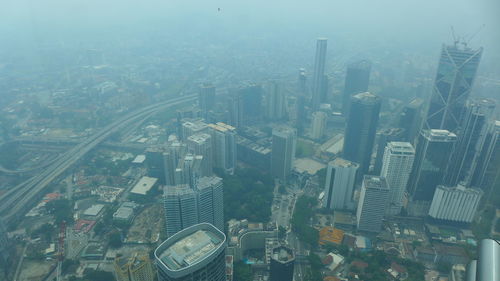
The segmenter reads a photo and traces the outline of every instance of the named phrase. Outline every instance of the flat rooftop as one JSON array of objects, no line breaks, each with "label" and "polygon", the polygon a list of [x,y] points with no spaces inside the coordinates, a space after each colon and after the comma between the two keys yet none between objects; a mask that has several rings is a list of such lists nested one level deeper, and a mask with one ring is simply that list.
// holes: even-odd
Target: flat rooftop
[{"label": "flat rooftop", "polygon": [[151,177],[143,176],[132,189],[130,192],[134,194],[146,195],[149,190],[155,185],[158,180],[159,179]]},{"label": "flat rooftop", "polygon": [[179,270],[183,268],[188,267],[202,260],[215,250],[223,241],[214,233],[207,230],[199,230],[179,240],[164,250],[159,257],[162,262],[171,270]]}]

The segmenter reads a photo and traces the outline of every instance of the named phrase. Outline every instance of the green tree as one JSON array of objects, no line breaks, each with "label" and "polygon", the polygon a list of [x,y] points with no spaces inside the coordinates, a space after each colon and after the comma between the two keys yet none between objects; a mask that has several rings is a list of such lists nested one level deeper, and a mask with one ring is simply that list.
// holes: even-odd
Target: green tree
[{"label": "green tree", "polygon": [[235,262],[233,267],[234,281],[251,281],[253,280],[253,276],[251,268],[251,266],[241,261],[237,261],[239,262]]},{"label": "green tree", "polygon": [[48,202],[45,207],[48,212],[54,216],[56,224],[58,225],[63,221],[67,222],[68,223],[73,222],[73,206],[72,202],[66,199],[56,199],[58,200],[53,200]]},{"label": "green tree", "polygon": [[119,248],[121,247],[123,243],[122,242],[121,236],[119,232],[114,232],[109,235],[109,246],[114,249]]}]

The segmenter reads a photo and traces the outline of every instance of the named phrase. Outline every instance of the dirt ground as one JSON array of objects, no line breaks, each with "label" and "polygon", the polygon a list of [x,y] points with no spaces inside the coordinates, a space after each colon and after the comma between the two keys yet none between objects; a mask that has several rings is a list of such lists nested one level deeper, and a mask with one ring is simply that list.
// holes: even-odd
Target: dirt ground
[{"label": "dirt ground", "polygon": [[161,227],[163,227],[163,208],[161,204],[157,204],[143,210],[134,220],[132,225],[129,230],[126,238],[125,243],[156,243],[159,239]]}]

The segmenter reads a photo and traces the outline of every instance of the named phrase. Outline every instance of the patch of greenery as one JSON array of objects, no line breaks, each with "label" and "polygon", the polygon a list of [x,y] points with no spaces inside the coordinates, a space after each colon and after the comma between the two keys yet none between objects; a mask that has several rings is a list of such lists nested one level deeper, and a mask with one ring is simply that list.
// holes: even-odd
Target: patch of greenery
[{"label": "patch of greenery", "polygon": [[490,235],[493,218],[496,216],[496,211],[494,207],[490,205],[489,204],[482,212],[478,218],[478,219],[473,222],[471,228],[477,240],[488,238]]},{"label": "patch of greenery", "polygon": [[236,281],[251,281],[253,280],[253,276],[251,268],[251,266],[241,261],[239,261],[234,263],[233,270],[233,280]]},{"label": "patch of greenery", "polygon": [[317,203],[314,197],[300,196],[297,200],[291,222],[293,230],[296,234],[300,241],[310,244],[312,246],[316,246],[318,242],[319,235],[317,230],[310,226],[310,221],[313,216],[313,212],[312,208]]},{"label": "patch of greenery", "polygon": [[309,157],[314,155],[315,149],[313,144],[307,141],[298,139],[300,140],[297,140],[296,149],[296,157]]},{"label": "patch of greenery", "polygon": [[222,175],[224,186],[224,213],[226,220],[233,219],[247,219],[253,222],[268,222],[271,215],[271,207],[272,203],[274,182],[269,174],[263,173],[256,169],[250,168],[248,169],[241,169],[237,171],[235,175]]},{"label": "patch of greenery", "polygon": [[45,207],[49,214],[51,214],[54,216],[56,225],[59,225],[63,220],[67,223],[69,223],[73,222],[73,204],[70,200],[66,199],[56,199],[58,200],[53,200],[48,202]]}]

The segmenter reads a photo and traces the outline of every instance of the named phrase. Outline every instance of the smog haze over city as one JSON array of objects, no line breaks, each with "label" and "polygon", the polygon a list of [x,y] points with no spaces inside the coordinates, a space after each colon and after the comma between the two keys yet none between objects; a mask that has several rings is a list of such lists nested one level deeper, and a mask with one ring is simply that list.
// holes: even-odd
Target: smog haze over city
[{"label": "smog haze over city", "polygon": [[500,2],[496,0],[403,0],[305,1],[95,0],[0,1],[0,280],[11,281],[269,281],[403,280],[412,281],[499,281],[500,272],[500,57]]}]

